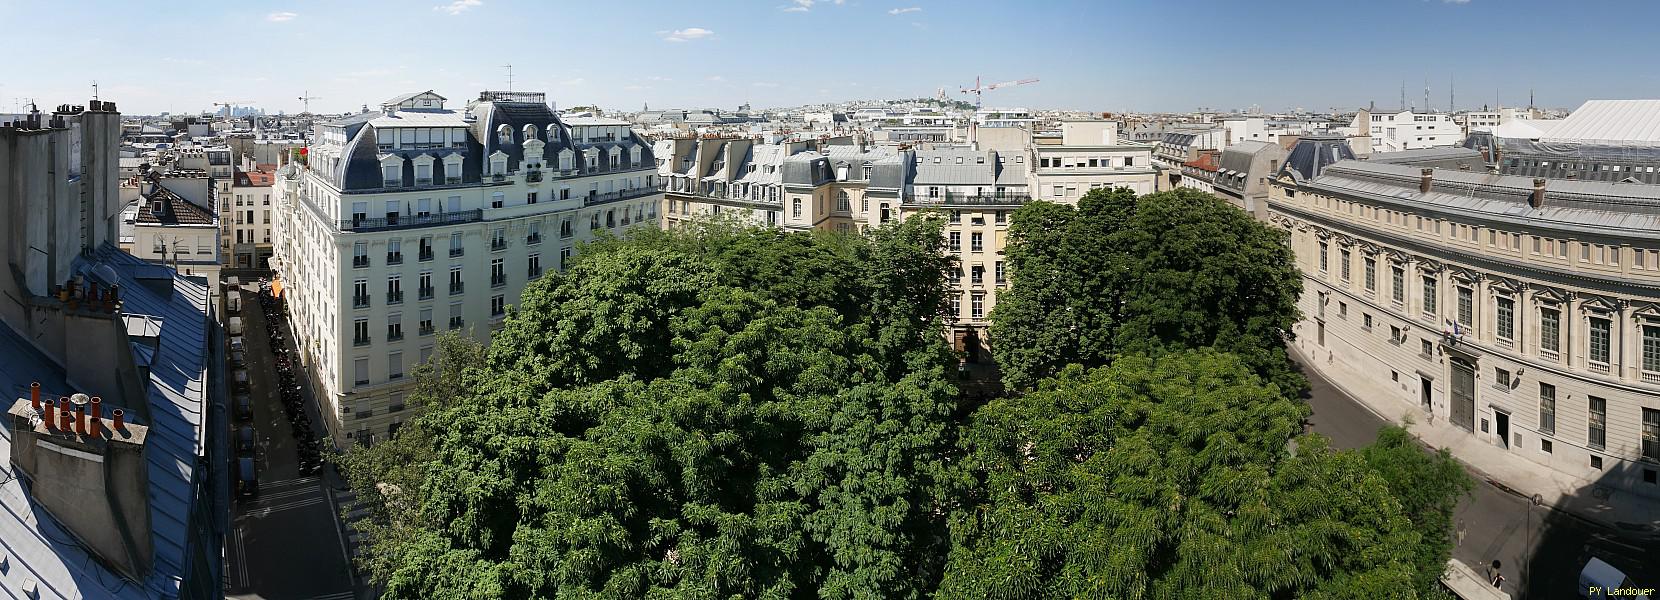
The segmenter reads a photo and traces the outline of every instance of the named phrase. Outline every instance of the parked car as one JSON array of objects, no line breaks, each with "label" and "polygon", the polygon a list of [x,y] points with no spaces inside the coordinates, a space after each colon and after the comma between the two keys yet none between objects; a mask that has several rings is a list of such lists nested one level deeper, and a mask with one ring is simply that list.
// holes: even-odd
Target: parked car
[{"label": "parked car", "polygon": [[1637,585],[1619,569],[1596,557],[1592,557],[1587,562],[1580,573],[1578,590],[1581,597],[1599,600],[1610,598],[1641,600],[1649,600],[1649,595],[1636,593],[1640,590]]},{"label": "parked car", "polygon": [[235,419],[239,422],[252,422],[254,415],[251,405],[251,396],[246,393],[238,393],[234,395],[234,411]]},{"label": "parked car", "polygon": [[243,337],[239,336],[234,336],[230,338],[230,347],[232,351],[245,351],[245,347]]},{"label": "parked car", "polygon": [[254,428],[250,425],[242,425],[238,427],[235,439],[236,446],[236,450],[239,455],[252,455],[255,449],[256,437]]},{"label": "parked car", "polygon": [[227,301],[227,313],[234,315],[240,313],[240,293],[234,293],[228,296]]},{"label": "parked car", "polygon": [[243,319],[240,317],[232,317],[228,320],[227,331],[228,333],[234,336],[241,336],[243,333]]},{"label": "parked car", "polygon": [[230,360],[233,367],[243,367],[246,363],[245,353],[241,351],[232,351],[230,354]]},{"label": "parked car", "polygon": [[233,371],[233,391],[241,393],[245,393],[249,392],[249,372],[244,368],[238,368]]},{"label": "parked car", "polygon": [[257,495],[259,486],[255,469],[254,457],[248,456],[236,458],[237,471],[236,490],[239,496],[251,497]]}]

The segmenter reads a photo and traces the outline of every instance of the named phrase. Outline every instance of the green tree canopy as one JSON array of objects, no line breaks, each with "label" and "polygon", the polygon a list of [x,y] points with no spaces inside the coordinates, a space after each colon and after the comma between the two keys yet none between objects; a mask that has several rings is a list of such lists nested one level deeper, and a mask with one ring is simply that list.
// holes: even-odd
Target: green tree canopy
[{"label": "green tree canopy", "polygon": [[[531,283],[486,352],[456,341],[441,348],[439,365],[466,365],[419,375],[419,400],[427,410],[390,443],[353,452],[346,461],[348,475],[377,523],[365,530],[369,571],[387,585],[386,597],[919,598],[936,585],[949,543],[944,524],[959,481],[945,462],[956,442],[957,392],[945,375],[953,357],[939,333],[947,302],[940,220],[919,217],[864,236],[786,234],[719,223],[598,243],[585,249],[567,270]],[[455,375],[453,386],[433,378]],[[395,485],[381,474],[393,468]]]},{"label": "green tree canopy", "polygon": [[1298,317],[1296,303],[1302,284],[1284,235],[1210,195],[1186,188],[1138,197],[1128,190],[1091,190],[1075,207],[1035,201],[1013,213],[1006,250],[1012,283],[991,313],[991,346],[1010,389],[1027,389],[1069,364],[1105,365],[1121,352],[1155,353],[1186,348],[1213,347],[1240,355],[1252,368],[1290,390],[1302,387],[1290,368],[1282,343]]},{"label": "green tree canopy", "polygon": [[[975,415],[963,437],[969,465],[983,480],[975,498],[953,521],[954,546],[939,596],[954,598],[1411,598],[1434,590],[1415,586],[1414,551],[1424,543],[1389,484],[1360,453],[1331,451],[1319,436],[1300,437],[1293,452],[1287,444],[1300,429],[1300,407],[1235,356],[1208,350],[1173,353],[1154,359],[1132,353],[1091,372],[1074,366],[1028,395],[992,401]],[[1441,490],[1423,502],[1434,505],[1457,494]]]}]

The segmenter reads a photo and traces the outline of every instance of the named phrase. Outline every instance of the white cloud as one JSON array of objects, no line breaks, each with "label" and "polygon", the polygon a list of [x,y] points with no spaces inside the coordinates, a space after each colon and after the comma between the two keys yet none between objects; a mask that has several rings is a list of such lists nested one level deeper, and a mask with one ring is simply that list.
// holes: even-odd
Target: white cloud
[{"label": "white cloud", "polygon": [[918,12],[923,9],[919,7],[908,7],[906,8],[897,8],[887,11],[891,15],[899,15],[907,13]]},{"label": "white cloud", "polygon": [[291,12],[272,12],[265,16],[266,20],[270,22],[286,22],[298,17],[297,13]]},{"label": "white cloud", "polygon": [[755,82],[751,85],[755,87],[770,88],[774,88],[779,87],[779,84],[771,82]]},{"label": "white cloud", "polygon": [[707,29],[696,27],[681,29],[668,32],[659,32],[665,41],[674,42],[683,42],[697,40],[712,36],[714,32]]},{"label": "white cloud", "polygon": [[792,0],[794,6],[789,6],[779,7],[786,12],[808,12],[816,2],[816,0]]},{"label": "white cloud", "polygon": [[433,10],[444,12],[450,15],[458,15],[472,8],[482,5],[483,0],[454,0],[448,4],[435,6]]}]

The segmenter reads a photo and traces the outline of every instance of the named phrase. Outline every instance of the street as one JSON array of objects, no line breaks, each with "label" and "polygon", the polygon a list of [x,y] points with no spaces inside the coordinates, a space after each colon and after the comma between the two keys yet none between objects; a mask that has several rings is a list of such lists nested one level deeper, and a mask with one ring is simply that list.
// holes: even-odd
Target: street
[{"label": "street", "polygon": [[297,439],[277,392],[278,380],[266,322],[255,292],[244,292],[240,315],[245,321],[246,358],[253,398],[259,495],[241,500],[234,507],[231,536],[226,542],[228,597],[243,599],[301,599],[346,600],[354,597],[352,575],[334,501],[319,474],[301,474]]},{"label": "street", "polygon": [[[1481,573],[1495,559],[1501,561],[1501,572],[1507,580],[1502,589],[1518,599],[1577,598],[1578,571],[1590,556],[1596,556],[1624,571],[1637,585],[1660,586],[1660,556],[1642,550],[1656,543],[1637,535],[1616,531],[1530,502],[1473,475],[1478,481],[1470,494],[1461,501],[1455,516],[1459,542],[1452,555]],[[1304,369],[1312,390],[1307,400],[1313,410],[1313,430],[1331,439],[1334,448],[1346,449],[1369,445],[1385,422],[1311,369]]]}]

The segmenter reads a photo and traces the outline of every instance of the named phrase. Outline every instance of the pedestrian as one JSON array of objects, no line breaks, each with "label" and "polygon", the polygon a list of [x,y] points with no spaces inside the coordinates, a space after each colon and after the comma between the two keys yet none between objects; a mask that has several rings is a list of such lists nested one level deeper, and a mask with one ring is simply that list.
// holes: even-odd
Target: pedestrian
[{"label": "pedestrian", "polygon": [[1501,562],[1496,559],[1491,562],[1489,569],[1489,579],[1491,584],[1496,588],[1500,588],[1505,580],[1501,572]]}]

